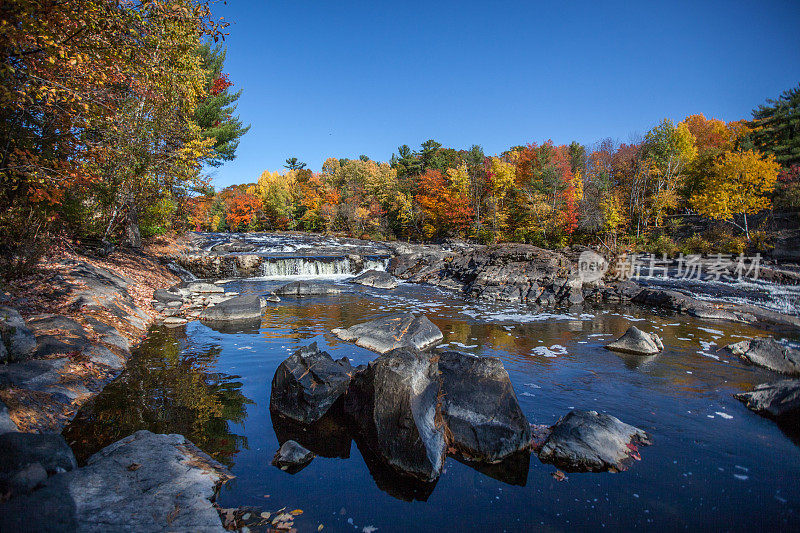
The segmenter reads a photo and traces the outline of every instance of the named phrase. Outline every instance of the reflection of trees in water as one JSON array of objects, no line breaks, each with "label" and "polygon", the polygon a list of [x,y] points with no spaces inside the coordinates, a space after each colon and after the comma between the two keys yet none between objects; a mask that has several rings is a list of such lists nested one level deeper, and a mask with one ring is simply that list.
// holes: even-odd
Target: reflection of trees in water
[{"label": "reflection of trees in water", "polygon": [[219,346],[183,352],[182,348],[185,344],[185,331],[181,328],[169,330],[163,328],[151,330],[147,338],[135,352],[125,371],[96,397],[84,406],[64,433],[80,462],[107,445],[136,431],[144,429],[157,433],[180,433],[221,462],[232,465],[231,458],[247,445],[246,437],[229,433],[228,421],[240,424],[246,417],[246,405],[254,403],[241,393],[242,383],[237,381],[238,376],[210,372],[222,351]]}]

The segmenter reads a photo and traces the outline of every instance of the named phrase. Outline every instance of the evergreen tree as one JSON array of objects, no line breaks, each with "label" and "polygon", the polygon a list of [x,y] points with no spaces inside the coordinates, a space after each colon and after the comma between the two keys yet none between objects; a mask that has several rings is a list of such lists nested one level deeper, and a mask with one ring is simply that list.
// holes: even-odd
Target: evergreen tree
[{"label": "evergreen tree", "polygon": [[760,106],[752,112],[753,120],[749,125],[753,130],[742,145],[746,149],[755,148],[764,153],[774,155],[777,162],[787,168],[800,163],[800,85],[794,88],[783,92],[777,100],[768,99],[766,104]]},{"label": "evergreen tree", "polygon": [[212,154],[205,160],[209,165],[217,167],[228,161],[233,161],[241,137],[249,130],[250,126],[244,126],[238,116],[234,115],[236,107],[235,103],[241,95],[241,90],[234,93],[230,92],[231,83],[222,71],[226,55],[226,50],[219,45],[213,46],[209,43],[205,43],[198,48],[202,66],[206,73],[206,79],[208,95],[198,105],[194,114],[194,121],[201,127],[203,137],[215,139]]}]

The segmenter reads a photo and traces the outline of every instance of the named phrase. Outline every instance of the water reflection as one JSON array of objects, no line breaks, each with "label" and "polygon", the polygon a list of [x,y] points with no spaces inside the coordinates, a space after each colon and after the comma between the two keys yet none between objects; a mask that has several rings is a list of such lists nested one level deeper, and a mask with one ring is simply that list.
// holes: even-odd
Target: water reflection
[{"label": "water reflection", "polygon": [[83,407],[64,433],[80,463],[105,446],[144,428],[157,433],[180,433],[225,465],[233,465],[233,459],[240,450],[247,447],[247,437],[231,433],[228,421],[242,423],[246,417],[246,405],[254,403],[242,394],[239,376],[213,372],[221,351],[220,347],[187,348],[185,328],[153,328],[147,338],[135,352],[126,370],[99,395]]},{"label": "water reflection", "polygon": [[[777,378],[766,370],[746,366],[720,349],[724,344],[766,333],[746,325],[709,321],[641,307],[587,304],[581,311],[559,310],[537,317],[532,310],[467,301],[453,293],[419,285],[403,284],[393,291],[378,291],[338,282],[342,295],[290,299],[266,306],[260,327],[220,331],[195,323],[172,330],[154,329],[124,374],[84,409],[65,433],[82,458],[117,439],[139,429],[184,435],[230,466],[237,478],[220,493],[220,506],[263,505],[266,495],[275,507],[303,508],[309,531],[324,523],[325,531],[355,531],[349,517],[360,526],[373,525],[383,531],[480,529],[491,530],[592,530],[601,524],[618,529],[680,525],[735,530],[748,526],[735,517],[744,513],[772,529],[799,524],[800,440],[795,426],[764,419],[747,410],[732,394]],[[524,453],[498,465],[476,465],[448,457],[443,474],[434,485],[403,478],[372,453],[366,443],[343,422],[332,415],[305,429],[268,412],[270,383],[278,364],[299,347],[315,342],[335,358],[348,357],[355,366],[376,358],[375,354],[331,336],[330,330],[398,311],[423,311],[443,332],[448,349],[501,357],[529,422],[550,425],[573,408],[604,411],[653,434],[654,445],[642,451],[642,461],[623,474],[573,474],[562,484],[552,478],[553,468]],[[623,334],[631,324],[663,336],[666,350],[651,359],[609,352],[602,346]],[[291,476],[269,464],[279,445],[291,438],[319,455],[305,469]],[[244,294],[265,294],[281,283],[237,280],[225,288]]]}]

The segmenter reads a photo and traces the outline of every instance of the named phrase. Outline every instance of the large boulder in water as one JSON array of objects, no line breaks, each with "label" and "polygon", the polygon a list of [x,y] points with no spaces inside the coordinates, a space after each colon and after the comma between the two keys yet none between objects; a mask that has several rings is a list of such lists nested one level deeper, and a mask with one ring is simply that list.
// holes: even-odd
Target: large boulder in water
[{"label": "large boulder in water", "polygon": [[439,354],[439,367],[442,391],[442,414],[448,429],[448,443],[462,455],[472,461],[495,463],[527,447],[531,439],[530,426],[520,407],[508,375],[500,359],[493,357],[478,357],[451,351]]},{"label": "large boulder in water", "polygon": [[653,355],[663,351],[663,344],[659,336],[653,333],[647,333],[640,330],[636,326],[631,326],[621,338],[605,346],[608,350],[639,355]]},{"label": "large boulder in water", "polygon": [[367,270],[349,281],[353,283],[376,288],[385,289],[393,289],[397,287],[399,283],[399,280],[387,272],[374,270]]},{"label": "large boulder in water", "polygon": [[214,322],[249,321],[260,320],[262,313],[262,304],[260,296],[250,295],[236,297],[220,302],[213,306],[203,310],[200,315],[200,320]]},{"label": "large boulder in water", "polygon": [[272,380],[270,403],[271,410],[296,421],[308,424],[315,422],[324,416],[330,408],[347,390],[355,371],[346,357],[335,361],[327,352],[319,350],[316,343],[298,350],[279,365]]},{"label": "large boulder in water", "polygon": [[439,328],[423,315],[408,313],[401,313],[359,324],[346,328],[333,328],[332,333],[342,340],[353,342],[357,345],[382,354],[398,348],[412,348],[418,350],[423,350],[440,342],[444,338]]},{"label": "large boulder in water", "polygon": [[757,385],[752,391],[736,394],[735,398],[745,403],[747,408],[762,416],[778,419],[786,417],[800,417],[800,380],[781,380],[776,382]]},{"label": "large boulder in water", "polygon": [[340,289],[330,284],[305,281],[294,281],[280,287],[274,291],[276,295],[285,296],[297,296],[299,297],[306,296],[332,295],[341,293]]},{"label": "large boulder in water", "polygon": [[746,340],[726,346],[725,349],[748,364],[759,366],[781,373],[794,376],[800,375],[800,351],[780,344],[771,337],[763,337]]},{"label": "large boulder in water", "polygon": [[624,470],[632,459],[639,459],[637,446],[651,444],[648,435],[642,430],[624,423],[612,416],[594,411],[580,411],[576,410],[569,413],[557,422],[538,453],[539,459],[543,462],[553,464],[568,471],[583,472],[619,471]]},{"label": "large boulder in water", "polygon": [[406,349],[396,349],[369,363],[366,369],[358,373],[354,378],[345,403],[348,412],[368,446],[376,456],[399,472],[426,482],[436,480],[441,472],[445,456],[446,446],[439,401],[440,386],[436,359],[426,354]]}]

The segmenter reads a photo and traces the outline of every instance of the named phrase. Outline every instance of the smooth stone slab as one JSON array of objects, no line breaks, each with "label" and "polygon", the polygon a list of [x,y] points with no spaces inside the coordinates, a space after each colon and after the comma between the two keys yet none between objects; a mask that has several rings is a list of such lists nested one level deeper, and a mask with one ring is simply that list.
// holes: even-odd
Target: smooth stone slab
[{"label": "smooth stone slab", "polygon": [[444,338],[438,327],[423,315],[408,313],[402,313],[388,316],[352,326],[348,328],[333,328],[332,333],[342,340],[353,342],[357,345],[382,354],[398,348],[412,348],[418,350],[423,350],[439,343]]}]

